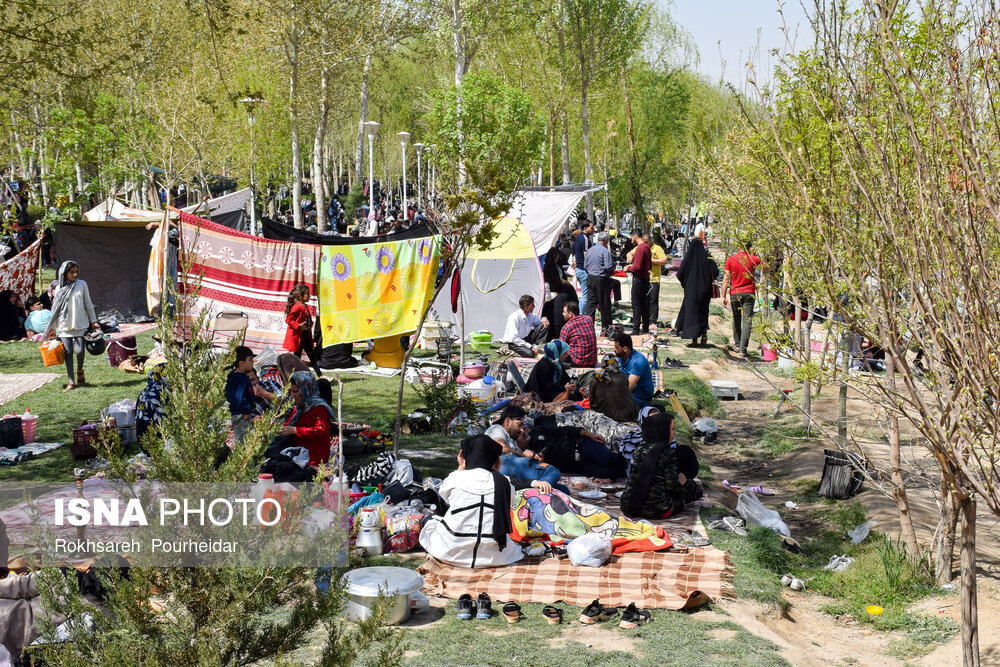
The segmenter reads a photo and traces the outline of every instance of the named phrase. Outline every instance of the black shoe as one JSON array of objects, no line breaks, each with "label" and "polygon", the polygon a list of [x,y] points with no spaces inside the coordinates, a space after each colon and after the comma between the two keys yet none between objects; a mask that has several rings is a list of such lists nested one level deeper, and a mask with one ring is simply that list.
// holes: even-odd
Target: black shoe
[{"label": "black shoe", "polygon": [[457,602],[457,618],[461,620],[472,620],[473,602],[470,594],[462,594]]},{"label": "black shoe", "polygon": [[484,620],[490,619],[492,615],[491,597],[485,593],[480,593],[476,601],[477,619]]},{"label": "black shoe", "polygon": [[640,625],[647,623],[650,619],[650,613],[646,610],[638,610],[634,602],[628,605],[622,616],[619,627],[627,629],[633,629]]},{"label": "black shoe", "polygon": [[582,611],[579,620],[582,624],[592,624],[612,618],[618,614],[618,608],[607,608],[602,605],[598,599],[596,599]]}]

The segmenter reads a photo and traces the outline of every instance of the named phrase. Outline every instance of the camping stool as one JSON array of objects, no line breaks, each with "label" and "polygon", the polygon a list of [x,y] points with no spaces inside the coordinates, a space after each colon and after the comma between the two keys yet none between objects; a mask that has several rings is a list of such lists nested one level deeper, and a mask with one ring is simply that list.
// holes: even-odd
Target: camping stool
[{"label": "camping stool", "polygon": [[[247,314],[242,312],[223,311],[216,314],[213,324],[210,339],[211,347],[220,347],[228,349],[228,339],[234,337],[238,339],[238,344],[243,344],[249,323],[249,318]],[[217,341],[216,334],[222,334],[221,339]]]},{"label": "camping stool", "polygon": [[772,419],[776,418],[783,404],[788,400],[790,400],[789,397],[793,390],[791,389],[783,389],[781,396],[774,412],[772,415]]},{"label": "camping stool", "polygon": [[715,396],[719,398],[731,398],[735,400],[739,400],[739,390],[737,382],[728,380],[710,380],[709,382]]}]

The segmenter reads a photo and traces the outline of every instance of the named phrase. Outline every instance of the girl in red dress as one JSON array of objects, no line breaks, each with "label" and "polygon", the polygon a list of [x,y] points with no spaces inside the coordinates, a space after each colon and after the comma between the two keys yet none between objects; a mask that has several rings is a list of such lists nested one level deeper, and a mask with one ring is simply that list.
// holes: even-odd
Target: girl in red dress
[{"label": "girl in red dress", "polygon": [[285,320],[288,327],[283,344],[283,348],[290,353],[300,357],[305,352],[318,376],[322,375],[318,365],[319,354],[312,337],[313,323],[312,318],[307,304],[310,297],[309,288],[304,284],[298,284],[288,293],[285,315]]}]

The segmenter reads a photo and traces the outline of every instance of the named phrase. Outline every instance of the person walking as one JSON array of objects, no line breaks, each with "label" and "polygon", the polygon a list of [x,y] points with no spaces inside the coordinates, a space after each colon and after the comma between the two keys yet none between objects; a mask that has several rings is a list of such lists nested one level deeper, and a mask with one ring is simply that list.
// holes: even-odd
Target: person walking
[{"label": "person walking", "polygon": [[691,339],[690,347],[697,347],[699,337],[702,345],[707,345],[708,318],[713,283],[719,271],[716,263],[709,258],[702,240],[693,239],[676,275],[684,291],[684,296],[675,327],[682,339]]},{"label": "person walking", "polygon": [[587,251],[592,247],[590,236],[594,231],[594,223],[588,220],[583,223],[583,228],[574,240],[573,247],[576,265],[575,272],[578,281],[581,287],[581,291],[580,302],[586,304],[588,301],[588,274],[585,268],[585,259]]},{"label": "person walking", "polygon": [[733,350],[742,358],[746,358],[752,324],[756,294],[755,271],[759,266],[765,274],[768,270],[759,257],[751,253],[752,243],[748,238],[742,242],[742,249],[728,257],[724,265],[724,276],[722,290],[722,304],[724,308],[728,305],[731,295],[733,322]]},{"label": "person walking", "polygon": [[[63,345],[65,360],[69,381],[63,391],[70,391],[85,383],[84,362],[86,351],[84,336],[90,328],[99,328],[95,311],[86,282],[78,278],[79,266],[75,261],[65,261],[60,268],[58,274],[59,286],[55,293],[50,319],[42,339],[58,336]],[[74,356],[76,360],[76,370],[74,374]]]},{"label": "person walking", "polygon": [[633,259],[631,264],[625,268],[626,272],[633,273],[631,296],[633,316],[632,321],[632,334],[648,333],[650,322],[649,295],[650,285],[651,251],[648,245],[644,242],[640,231],[636,230],[631,233],[631,240],[636,245]]},{"label": "person walking", "polygon": [[614,264],[608,247],[609,235],[605,232],[600,232],[597,238],[597,242],[588,252],[585,259],[585,269],[587,274],[588,294],[588,299],[585,310],[585,314],[593,318],[596,311],[600,309],[601,326],[605,331],[613,324],[610,295],[611,287],[611,278],[614,268]]}]

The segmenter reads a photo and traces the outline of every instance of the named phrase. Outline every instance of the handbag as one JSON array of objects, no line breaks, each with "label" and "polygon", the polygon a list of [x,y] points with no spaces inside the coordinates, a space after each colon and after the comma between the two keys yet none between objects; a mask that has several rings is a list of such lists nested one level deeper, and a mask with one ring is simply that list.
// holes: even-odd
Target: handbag
[{"label": "handbag", "polygon": [[21,418],[16,416],[11,416],[0,420],[0,447],[11,449],[15,449],[21,447],[24,443]]},{"label": "handbag", "polygon": [[712,283],[712,297],[713,299],[717,298],[721,298],[721,287],[716,283]]}]

